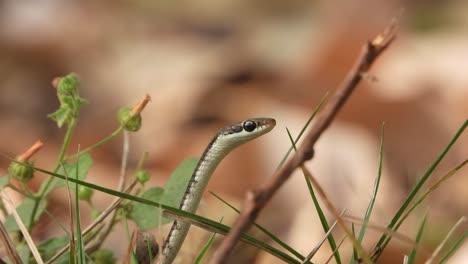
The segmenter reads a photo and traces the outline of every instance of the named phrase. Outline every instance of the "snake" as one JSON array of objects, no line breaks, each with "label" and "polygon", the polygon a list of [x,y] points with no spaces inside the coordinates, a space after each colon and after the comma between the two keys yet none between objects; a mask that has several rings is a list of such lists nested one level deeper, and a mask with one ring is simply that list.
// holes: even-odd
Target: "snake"
[{"label": "snake", "polygon": [[[195,213],[199,205],[205,189],[213,173],[221,161],[233,150],[240,145],[267,133],[275,127],[276,123],[275,119],[271,118],[252,118],[221,128],[205,149],[196,166],[180,203],[179,209],[191,213]],[[165,240],[161,251],[162,258],[159,264],[169,264],[173,262],[177,255],[185,239],[190,228],[190,224],[185,222],[175,220]]]}]

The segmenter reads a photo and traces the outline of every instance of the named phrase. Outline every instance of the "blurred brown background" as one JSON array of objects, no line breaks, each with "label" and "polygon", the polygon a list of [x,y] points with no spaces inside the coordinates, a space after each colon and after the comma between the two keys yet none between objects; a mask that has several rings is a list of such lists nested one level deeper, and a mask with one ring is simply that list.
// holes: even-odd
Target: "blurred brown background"
[{"label": "blurred brown background", "polygon": [[[118,126],[114,116],[121,105],[133,105],[148,92],[153,100],[143,112],[143,128],[131,136],[130,164],[134,166],[143,151],[150,151],[147,167],[153,172],[153,185],[162,185],[172,170],[185,158],[199,156],[217,129],[227,124],[255,116],[275,117],[278,125],[273,132],[237,150],[224,160],[208,187],[239,206],[246,190],[254,188],[270,176],[289,145],[285,126],[297,135],[313,109],[324,95],[337,87],[357,56],[362,44],[383,29],[388,22],[404,8],[397,40],[377,62],[371,73],[378,81],[364,81],[350,99],[336,121],[318,143],[315,159],[308,165],[338,207],[355,216],[363,216],[372,191],[373,181],[376,176],[381,123],[385,122],[385,152],[383,179],[372,221],[385,227],[415,182],[430,165],[468,116],[468,1],[372,1],[368,0],[336,1],[271,0],[243,1],[230,0],[218,1],[0,1],[0,152],[13,156],[22,152],[38,139],[45,141],[45,147],[35,159],[38,166],[50,169],[54,163],[64,134],[46,116],[58,107],[51,79],[75,71],[81,78],[81,95],[91,101],[83,109],[70,151],[93,144],[111,133]],[[323,235],[302,175],[297,172],[264,211],[259,222],[269,227],[288,243],[306,255]],[[433,250],[456,221],[468,212],[468,176],[465,168],[436,191],[400,231],[413,239],[424,212],[429,214],[428,231],[425,236],[426,250]],[[121,139],[117,139],[92,153],[96,163],[88,180],[112,188],[116,188],[121,154]],[[434,182],[468,156],[468,139],[465,132],[428,183]],[[233,213],[208,194],[200,212],[214,220]],[[412,246],[394,242],[381,263],[399,263]],[[241,249],[238,257],[249,263],[277,263],[270,255]],[[44,219],[45,228],[35,232],[39,240],[60,232],[52,221]],[[190,262],[208,233],[199,231],[204,237],[195,239],[195,247],[187,246],[182,255]],[[66,214],[65,196],[56,194],[51,212],[57,215]],[[106,244],[121,255],[126,246],[124,239],[113,239]],[[451,263],[463,263],[468,257],[466,244],[453,259]],[[379,231],[370,231],[366,246],[370,249],[379,235]],[[101,194],[97,207],[104,208],[112,198]],[[316,260],[321,264],[331,253],[323,249]],[[1,159],[0,174],[5,172],[8,161]],[[162,241],[164,233],[157,230],[158,240]],[[38,185],[42,179],[38,177],[31,185]]]}]

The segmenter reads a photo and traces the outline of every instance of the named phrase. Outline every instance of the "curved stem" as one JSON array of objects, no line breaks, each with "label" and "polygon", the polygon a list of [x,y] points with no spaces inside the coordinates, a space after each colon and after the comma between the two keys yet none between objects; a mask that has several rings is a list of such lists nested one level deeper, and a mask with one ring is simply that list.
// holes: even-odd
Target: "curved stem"
[{"label": "curved stem", "polygon": [[89,152],[97,148],[106,143],[121,133],[124,129],[124,128],[125,127],[121,126],[111,134],[97,143],[81,151],[66,158],[66,160],[72,159]]},{"label": "curved stem", "polygon": [[28,191],[28,192],[22,190],[18,188],[14,185],[13,184],[9,184],[5,186],[8,187],[24,196],[32,199],[35,199],[35,196]]}]

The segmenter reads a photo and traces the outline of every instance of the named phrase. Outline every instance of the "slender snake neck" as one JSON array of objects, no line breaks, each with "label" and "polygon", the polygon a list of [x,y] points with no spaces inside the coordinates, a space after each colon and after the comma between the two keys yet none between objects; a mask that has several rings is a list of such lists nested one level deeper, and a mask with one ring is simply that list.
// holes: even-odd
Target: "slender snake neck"
[{"label": "slender snake neck", "polygon": [[[191,177],[180,204],[179,209],[192,213],[196,211],[210,178],[216,168],[226,155],[238,146],[242,144],[266,133],[272,130],[276,123],[274,119],[268,118],[254,118],[222,128],[207,146],[198,163]],[[175,220],[162,248],[162,257],[161,264],[167,264],[172,263],[180,249],[189,230],[191,224]]]}]

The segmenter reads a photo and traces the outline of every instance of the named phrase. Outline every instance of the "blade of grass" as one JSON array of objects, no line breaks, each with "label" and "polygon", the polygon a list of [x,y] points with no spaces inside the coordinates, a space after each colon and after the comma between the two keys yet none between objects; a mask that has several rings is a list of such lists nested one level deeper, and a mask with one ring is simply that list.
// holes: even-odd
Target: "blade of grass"
[{"label": "blade of grass", "polygon": [[416,263],[416,258],[419,247],[421,243],[422,236],[426,222],[427,218],[427,213],[423,218],[423,219],[418,229],[418,230],[415,241],[415,245],[411,251],[408,257],[408,264],[411,264]]},{"label": "blade of grass", "polygon": [[146,245],[147,255],[149,259],[149,263],[153,263],[155,258],[156,258],[159,250],[159,248],[154,236],[150,233],[144,233],[144,234],[147,239],[146,240]]},{"label": "blade of grass", "polygon": [[[3,243],[3,248],[5,249],[6,253],[6,254],[12,263],[17,264],[18,264],[22,263],[21,258],[9,234],[2,221],[0,221],[0,239]],[[4,192],[3,191],[3,187],[0,192],[0,196],[1,196],[3,201],[7,201],[8,197],[5,197],[8,195]],[[11,206],[12,209],[14,209],[14,206]],[[8,206],[3,203],[2,202],[3,205]]]},{"label": "blade of grass", "polygon": [[[75,236],[75,229],[73,209],[73,205],[68,178],[68,172],[66,166],[65,167],[63,163],[61,165],[64,172],[65,178],[65,183],[67,187],[66,189],[68,198],[69,212],[70,221],[69,224],[70,224],[69,241],[70,246],[69,261],[72,264],[76,263],[77,259],[76,251]],[[79,185],[75,185],[75,187],[77,186]],[[74,205],[77,206],[77,204]]]},{"label": "blade of grass", "polygon": [[[392,219],[390,223],[387,227],[390,230],[398,231],[396,230],[399,228],[394,226],[403,214],[411,202],[429,177],[437,167],[448,152],[454,144],[463,133],[468,125],[468,118],[457,131],[457,132],[448,144],[432,164],[426,172],[416,184],[395,215]],[[374,261],[377,262],[377,261],[388,244],[392,238],[384,234],[383,234],[377,243],[375,247],[382,249],[379,253],[375,255]]]},{"label": "blade of grass", "polygon": [[364,237],[367,226],[368,221],[369,222],[375,202],[379,187],[382,173],[383,154],[384,148],[384,128],[385,124],[383,122],[381,129],[381,140],[379,149],[378,168],[378,173],[374,183],[374,187],[372,196],[369,203],[368,207],[366,211],[364,219],[364,223],[360,230],[359,236],[358,237],[358,241],[361,243]]},{"label": "blade of grass", "polygon": [[[408,237],[403,234],[389,230],[384,226],[370,222],[368,222],[367,227],[372,230],[381,232],[394,237],[394,238],[399,239],[400,244],[403,243],[409,247],[410,248],[412,248],[415,244],[412,238]],[[355,224],[363,225],[364,223],[363,219],[356,217],[348,215],[344,215],[343,217],[344,221],[346,221]],[[373,252],[378,252],[378,250],[374,250]],[[373,253],[374,256],[377,253]]]},{"label": "blade of grass", "polygon": [[325,203],[328,209],[337,220],[338,224],[341,228],[346,234],[349,239],[350,239],[358,254],[364,263],[370,264],[373,263],[366,251],[362,247],[362,246],[355,238],[349,229],[348,229],[343,220],[339,215],[337,209],[327,196],[323,189],[307,168],[303,165],[300,165],[301,169],[304,174],[309,178],[312,184],[315,188],[319,195]]},{"label": "blade of grass", "polygon": [[[197,226],[210,232],[214,232],[219,234],[226,235],[231,229],[231,228],[211,220],[195,215],[183,211],[177,212],[168,210],[163,212],[164,216],[172,219],[185,222]],[[249,235],[243,234],[241,238],[241,241],[256,247],[263,250],[280,259],[288,263],[300,264],[300,262],[288,255],[272,246]]]},{"label": "blade of grass", "polygon": [[399,221],[396,226],[397,229],[404,221],[415,209],[418,206],[434,191],[444,182],[447,180],[462,168],[468,163],[468,159],[466,159],[455,167],[455,168],[450,171],[439,180],[424,193],[405,214]]},{"label": "blade of grass", "polygon": [[[315,194],[315,192],[311,182],[305,173],[304,176],[310,194],[320,221],[323,229],[326,234],[330,228],[327,220],[318,200]],[[335,240],[333,234],[330,234],[327,238],[330,246],[333,252],[336,252],[334,253],[335,259],[337,264],[341,264],[341,257],[339,253],[339,251],[335,251],[336,247],[337,248]],[[296,149],[295,142],[293,141],[292,136],[288,128],[286,128],[287,133],[289,138],[292,143],[292,146],[295,151]]]},{"label": "blade of grass", "polygon": [[[398,229],[404,222],[415,209],[434,191],[445,181],[452,176],[463,167],[468,163],[468,159],[459,164],[439,180],[425,192],[401,218],[395,226],[391,233],[395,234]],[[392,236],[388,236],[390,237],[384,242],[386,242],[385,246],[389,241]]]},{"label": "blade of grass", "polygon": [[438,254],[440,253],[443,247],[448,241],[451,236],[452,236],[456,229],[467,221],[467,217],[466,216],[462,216],[452,228],[441,243],[439,245],[428,260],[427,259],[426,264],[430,264],[433,263]]},{"label": "blade of grass", "polygon": [[[323,244],[328,238],[336,226],[337,224],[337,220],[335,220],[335,221],[332,225],[328,231],[325,235],[319,242],[312,250],[307,256],[305,260],[303,260],[301,264],[304,264],[310,261],[312,257],[316,254]],[[344,215],[346,209],[344,209],[340,216]]]},{"label": "blade of grass", "polygon": [[[305,260],[304,256],[292,248],[272,233],[262,226],[254,222],[253,224],[261,231],[265,234],[271,239],[277,243],[282,247],[288,251],[301,260]],[[240,213],[240,211],[225,200],[216,194],[210,191],[208,192],[211,194],[223,203],[229,207],[233,210],[238,213]]]},{"label": "blade of grass", "polygon": [[[214,239],[216,235],[216,233],[213,233],[196,258],[195,262],[193,263],[198,264],[199,264],[204,256],[211,246]],[[224,218],[221,218],[220,223],[222,223],[223,219]]]},{"label": "blade of grass", "polygon": [[[294,142],[294,144],[297,144],[300,139],[305,131],[307,129],[311,122],[314,118],[321,108],[323,104],[326,100],[328,96],[328,91],[322,98],[318,105],[317,106],[313,111],[311,115],[308,119],[298,135]],[[289,155],[293,149],[293,145],[292,145],[285,154],[282,159],[278,165],[276,169],[276,171],[280,169],[283,165],[287,159]]]},{"label": "blade of grass", "polygon": [[451,256],[462,246],[465,240],[468,236],[468,231],[465,231],[461,237],[455,243],[450,249],[441,259],[439,263],[442,264],[446,263]]},{"label": "blade of grass", "polygon": [[[350,263],[354,264],[358,260],[358,256],[355,248],[353,246],[353,254],[351,260],[350,258]],[[352,224],[352,230],[354,236],[355,234],[355,226],[353,222]]]},{"label": "blade of grass", "polygon": [[[336,251],[337,250],[339,249],[346,238],[346,235],[344,235],[341,239],[337,246],[337,247]],[[332,252],[332,253],[329,257],[325,263],[326,264],[328,264],[331,260],[335,254],[335,252]]]},{"label": "blade of grass", "polygon": [[[79,185],[75,183],[75,216],[77,244],[78,254],[78,262],[81,264],[85,263],[85,252],[82,234],[81,229],[80,217],[79,198]],[[78,180],[79,162],[80,156],[77,156],[77,167],[75,175],[75,179]]]},{"label": "blade of grass", "polygon": [[[31,237],[31,236],[18,213],[15,208],[15,206],[8,195],[2,192],[0,194],[3,200],[6,201],[6,205],[10,207],[10,211],[19,227],[24,238],[35,259],[38,264],[43,264],[44,262],[41,257],[34,242]],[[16,257],[19,257],[15,249],[12,256],[14,257],[10,260],[15,261],[19,260]],[[20,263],[22,263],[20,258]],[[4,246],[7,247],[7,245]]]}]

